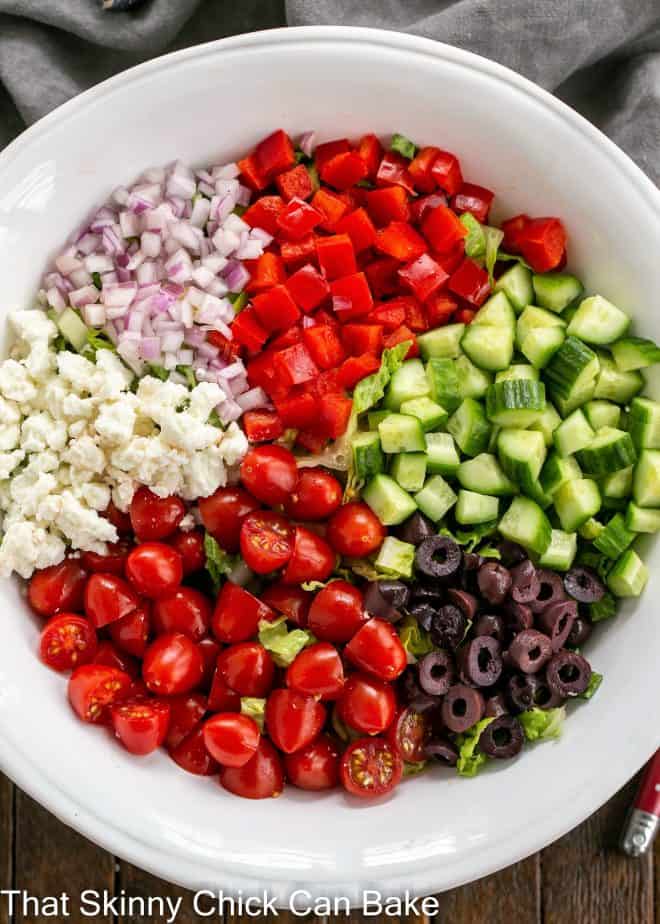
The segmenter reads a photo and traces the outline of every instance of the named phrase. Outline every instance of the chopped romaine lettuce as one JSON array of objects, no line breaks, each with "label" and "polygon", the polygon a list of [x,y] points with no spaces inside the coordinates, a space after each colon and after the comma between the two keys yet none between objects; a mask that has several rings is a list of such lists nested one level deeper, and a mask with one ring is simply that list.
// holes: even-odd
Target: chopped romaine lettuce
[{"label": "chopped romaine lettuce", "polygon": [[405,136],[396,132],[392,137],[390,147],[391,150],[402,155],[402,156],[411,161],[415,156],[416,152],[416,147],[414,143]]},{"label": "chopped romaine lettuce", "polygon": [[456,766],[459,776],[474,777],[488,758],[478,747],[479,738],[484,729],[493,721],[495,717],[487,717],[478,722],[465,732],[457,736],[456,743],[459,752]]},{"label": "chopped romaine lettuce", "polygon": [[147,367],[148,374],[162,381],[166,381],[169,377],[169,371],[162,366],[154,363],[150,363]]},{"label": "chopped romaine lettuce", "polygon": [[386,350],[382,354],[380,370],[365,378],[356,385],[353,394],[353,410],[355,414],[360,414],[377,404],[384,396],[386,388],[393,374],[403,363],[410,347],[412,341],[406,341]]},{"label": "chopped romaine lettuce", "polygon": [[588,700],[592,698],[602,684],[603,679],[603,675],[596,672],[592,672],[588,686],[584,693],[580,694],[579,698]]},{"label": "chopped romaine lettuce", "polygon": [[464,240],[465,252],[466,256],[473,259],[484,257],[486,252],[486,236],[484,232],[484,228],[478,220],[469,212],[465,212],[460,218],[460,222],[464,225],[468,232]]},{"label": "chopped romaine lettuce", "polygon": [[314,643],[316,639],[310,631],[297,628],[289,631],[286,624],[286,617],[284,615],[275,621],[261,620],[259,624],[258,639],[265,649],[270,652],[276,664],[281,667],[288,667],[299,653],[307,646]]},{"label": "chopped romaine lettuce", "polygon": [[246,715],[253,719],[259,727],[262,732],[264,728],[264,722],[266,699],[255,697],[241,697],[241,714]]},{"label": "chopped romaine lettuce", "polygon": [[[460,545],[464,547],[465,552],[473,552],[482,540],[496,532],[497,528],[497,521],[491,521],[483,524],[475,525],[471,530],[465,530],[457,529],[453,532],[446,527],[439,528],[439,533],[447,536],[451,538]],[[486,545],[487,550],[490,548],[490,555],[484,557],[500,557],[494,555],[495,550]]]},{"label": "chopped romaine lettuce", "polygon": [[535,707],[522,713],[517,717],[522,724],[527,741],[558,738],[561,734],[563,721],[566,717],[565,707],[561,707],[545,710]]},{"label": "chopped romaine lettuce", "polygon": [[398,626],[399,636],[402,644],[408,654],[416,658],[424,656],[433,650],[433,645],[428,634],[418,623],[412,615],[407,615]]},{"label": "chopped romaine lettuce", "polygon": [[488,273],[491,286],[495,283],[493,275],[494,268],[498,258],[498,250],[505,234],[499,229],[488,226],[484,226],[483,230],[485,237],[485,267]]},{"label": "chopped romaine lettuce", "polygon": [[426,770],[427,766],[427,761],[421,761],[419,762],[404,762],[403,769],[403,776],[406,777],[418,775]]},{"label": "chopped romaine lettuce", "polygon": [[209,533],[205,533],[204,542],[204,548],[206,559],[206,568],[212,580],[216,592],[223,582],[224,578],[231,572],[238,562],[238,556],[233,556],[223,550],[215,539]]},{"label": "chopped romaine lettuce", "polygon": [[190,389],[195,388],[197,384],[197,380],[194,372],[192,366],[178,365],[176,367],[176,371],[185,378],[187,384]]}]

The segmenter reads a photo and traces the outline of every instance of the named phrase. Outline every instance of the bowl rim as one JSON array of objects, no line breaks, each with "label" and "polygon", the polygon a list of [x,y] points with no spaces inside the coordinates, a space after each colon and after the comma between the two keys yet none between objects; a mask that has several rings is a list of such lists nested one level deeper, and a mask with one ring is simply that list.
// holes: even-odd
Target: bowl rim
[{"label": "bowl rim", "polygon": [[[625,180],[631,184],[660,218],[660,191],[641,169],[617,145],[590,122],[552,94],[507,67],[471,52],[426,38],[389,30],[344,26],[307,26],[266,30],[232,36],[165,54],[133,67],[98,84],[59,106],[19,135],[0,154],[0,171],[32,145],[43,143],[51,129],[135,81],[193,60],[197,61],[235,48],[307,43],[347,42],[365,46],[374,45],[451,62],[477,71],[524,94],[571,126],[609,158]],[[636,740],[619,761],[606,764],[594,777],[588,793],[577,791],[561,813],[550,815],[541,836],[531,824],[506,843],[497,842],[483,853],[478,869],[468,872],[458,869],[451,882],[442,881],[439,868],[427,867],[407,876],[403,886],[395,869],[391,867],[389,879],[369,880],[370,889],[379,886],[384,895],[407,891],[415,895],[425,895],[491,874],[534,853],[572,829],[597,809],[640,768],[658,742],[651,728],[645,738]],[[154,874],[194,889],[197,882],[190,862],[125,833],[117,824],[111,826],[96,813],[83,808],[38,766],[32,762],[26,752],[3,740],[0,750],[0,767],[15,783],[65,823],[104,848]],[[266,877],[231,874],[225,888],[226,894],[262,892]],[[309,884],[313,894],[338,894],[334,878],[322,886]],[[352,906],[359,906],[358,885],[351,883]],[[281,895],[278,907],[286,907],[286,895]]]}]

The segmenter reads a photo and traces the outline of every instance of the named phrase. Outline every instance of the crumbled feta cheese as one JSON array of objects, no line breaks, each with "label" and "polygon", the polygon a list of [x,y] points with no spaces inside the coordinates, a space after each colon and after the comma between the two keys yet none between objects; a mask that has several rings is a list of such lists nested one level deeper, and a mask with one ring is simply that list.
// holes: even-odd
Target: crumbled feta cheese
[{"label": "crumbled feta cheese", "polygon": [[36,397],[37,389],[25,366],[13,359],[9,359],[0,365],[0,393],[6,398],[19,403],[30,402]]},{"label": "crumbled feta cheese", "polygon": [[20,428],[17,423],[5,424],[0,423],[0,451],[6,452],[13,450],[18,447],[20,439]]},{"label": "crumbled feta cheese", "polygon": [[14,571],[24,578],[30,577],[34,570],[44,568],[62,561],[67,547],[59,536],[29,521],[19,521],[12,524],[6,529],[0,550],[0,576],[9,577]]},{"label": "crumbled feta cheese", "polygon": [[69,464],[81,469],[86,469],[97,474],[101,474],[105,467],[105,456],[102,450],[97,446],[92,437],[84,435],[74,439],[71,439],[67,448],[61,455],[62,459]]}]

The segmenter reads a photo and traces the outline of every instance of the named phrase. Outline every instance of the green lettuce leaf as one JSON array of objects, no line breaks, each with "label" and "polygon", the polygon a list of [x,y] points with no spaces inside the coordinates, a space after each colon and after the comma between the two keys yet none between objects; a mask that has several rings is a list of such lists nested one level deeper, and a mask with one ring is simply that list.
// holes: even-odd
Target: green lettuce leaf
[{"label": "green lettuce leaf", "polygon": [[[456,529],[453,533],[448,527],[442,527],[438,532],[451,538],[464,548],[465,552],[473,552],[482,540],[496,532],[498,521],[490,521],[490,522],[474,526],[471,530]],[[499,557],[497,550],[485,545],[485,550],[491,553],[483,557]]]},{"label": "green lettuce leaf", "polygon": [[544,710],[536,707],[521,713],[518,718],[522,725],[527,741],[560,738],[563,723],[566,717],[566,711],[565,707]]},{"label": "green lettuce leaf", "polygon": [[465,250],[466,256],[472,259],[476,259],[484,257],[486,253],[486,237],[484,227],[471,213],[466,212],[458,219],[464,226],[467,229],[468,233],[464,240]]},{"label": "green lettuce leaf", "polygon": [[147,365],[147,373],[152,376],[162,381],[166,381],[169,377],[169,371],[162,366],[152,363]]},{"label": "green lettuce leaf", "polygon": [[192,366],[178,365],[176,367],[176,371],[186,379],[187,386],[191,389],[196,388],[197,382]]},{"label": "green lettuce leaf", "polygon": [[456,768],[459,775],[467,777],[474,777],[478,772],[481,766],[486,763],[488,758],[478,747],[479,738],[483,730],[493,721],[495,717],[488,717],[478,722],[465,732],[457,736],[456,742],[459,752]]},{"label": "green lettuce leaf", "polygon": [[345,742],[349,742],[362,737],[362,733],[359,732],[347,725],[339,715],[336,705],[332,708],[331,719],[331,724],[334,731],[340,739]]},{"label": "green lettuce leaf", "polygon": [[617,613],[618,605],[616,598],[607,590],[602,599],[593,603],[588,605],[589,616],[592,622],[597,622],[614,617]]},{"label": "green lettuce leaf", "polygon": [[260,643],[270,652],[276,664],[281,667],[288,667],[302,650],[309,645],[313,644],[316,640],[310,631],[297,628],[291,631],[287,630],[286,617],[282,616],[275,621],[261,620],[259,624],[258,638]]},{"label": "green lettuce leaf", "polygon": [[206,569],[210,576],[214,585],[215,590],[218,590],[226,577],[233,569],[239,560],[239,556],[233,556],[223,550],[213,536],[207,532],[204,538],[204,548],[206,559]]},{"label": "green lettuce leaf", "polygon": [[404,762],[403,769],[403,778],[418,775],[426,770],[428,762],[426,761],[421,761],[419,762]]},{"label": "green lettuce leaf", "polygon": [[524,267],[532,271],[533,269],[522,257],[522,256],[499,251],[497,257],[498,261],[507,262],[518,262]]},{"label": "green lettuce leaf", "polygon": [[241,697],[241,714],[246,715],[253,719],[259,727],[262,732],[264,728],[264,722],[266,699],[255,697]]},{"label": "green lettuce leaf", "polygon": [[99,349],[107,349],[116,352],[116,346],[104,332],[94,329],[89,329],[87,336],[87,343],[83,351],[86,354],[91,354],[95,357]]},{"label": "green lettuce leaf", "polygon": [[380,369],[376,372],[360,381],[356,386],[353,393],[353,410],[355,414],[360,414],[377,404],[384,396],[386,388],[394,372],[400,368],[404,361],[412,341],[406,341],[383,351]]},{"label": "green lettuce leaf", "polygon": [[427,632],[421,627],[412,615],[407,615],[398,626],[398,631],[401,642],[406,651],[415,658],[422,657],[432,651],[434,647]]},{"label": "green lettuce leaf", "polygon": [[216,409],[214,408],[209,415],[208,419],[208,423],[213,426],[217,427],[219,429],[224,429],[222,422],[220,418]]},{"label": "green lettuce leaf", "polygon": [[584,693],[580,694],[578,698],[588,700],[592,698],[602,684],[603,679],[603,675],[596,672],[592,672],[588,686]]},{"label": "green lettuce leaf", "polygon": [[407,159],[411,160],[415,157],[416,151],[416,145],[409,139],[405,136],[399,133],[395,133],[392,137],[390,147],[391,150],[400,154]]},{"label": "green lettuce leaf", "polygon": [[483,229],[485,237],[485,267],[488,273],[491,286],[495,283],[493,274],[495,265],[497,261],[499,247],[505,234],[499,229],[485,225]]},{"label": "green lettuce leaf", "polygon": [[94,286],[99,290],[103,289],[102,288],[102,281],[101,276],[99,272],[93,272],[91,275]]}]

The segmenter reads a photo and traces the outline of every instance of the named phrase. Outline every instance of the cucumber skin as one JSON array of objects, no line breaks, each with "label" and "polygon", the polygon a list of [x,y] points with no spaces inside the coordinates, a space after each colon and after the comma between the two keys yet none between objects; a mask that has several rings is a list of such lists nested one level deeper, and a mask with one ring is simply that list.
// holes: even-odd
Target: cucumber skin
[{"label": "cucumber skin", "polygon": [[452,324],[418,335],[417,342],[422,358],[426,360],[433,358],[447,358],[454,359],[460,356],[460,344],[465,328],[465,324]]},{"label": "cucumber skin", "polygon": [[513,426],[524,426],[532,423],[537,414],[543,411],[546,405],[544,384],[530,379],[509,379],[497,381],[489,387],[486,397],[487,416],[495,423],[505,426],[509,420]]},{"label": "cucumber skin", "polygon": [[625,524],[625,517],[620,513],[616,513],[594,539],[593,544],[595,548],[607,557],[613,559],[617,559],[628,547],[636,537],[636,533],[628,529]]},{"label": "cucumber skin", "polygon": [[481,404],[474,399],[466,398],[460,405],[447,423],[447,430],[453,436],[456,443],[464,454],[472,457],[485,451],[488,445],[491,428]]},{"label": "cucumber skin", "polygon": [[632,401],[630,406],[628,426],[633,442],[638,449],[660,449],[660,403],[644,398],[635,397]]},{"label": "cucumber skin", "polygon": [[645,450],[641,452],[633,473],[633,498],[636,504],[640,507],[660,508],[660,450]]},{"label": "cucumber skin", "polygon": [[610,346],[611,351],[617,367],[624,372],[639,370],[660,362],[660,348],[651,340],[636,337],[623,338]]},{"label": "cucumber skin", "polygon": [[[474,525],[497,520],[499,508],[498,498],[481,494],[467,490],[461,489],[458,494],[455,512],[456,521],[462,525]],[[474,513],[475,509],[479,512]]]},{"label": "cucumber skin", "polygon": [[[357,477],[361,480],[366,480],[384,471],[385,464],[378,434],[360,434],[352,440],[352,449],[354,466]],[[369,436],[369,440],[359,438]]]},{"label": "cucumber skin", "polygon": [[587,382],[596,378],[599,368],[599,362],[597,354],[588,346],[574,336],[567,336],[546,367],[544,373],[552,394],[557,395],[564,400],[569,400],[573,392]]},{"label": "cucumber skin", "polygon": [[660,509],[646,508],[640,508],[631,500],[626,509],[625,522],[626,528],[632,531],[652,534],[660,531]]},{"label": "cucumber skin", "polygon": [[633,442],[630,434],[624,431],[618,431],[620,437],[613,443],[604,445],[593,449],[588,445],[576,453],[580,466],[585,473],[595,476],[603,476],[629,467],[635,463],[637,456]]},{"label": "cucumber skin", "polygon": [[[494,496],[511,496],[519,492],[517,487],[508,477],[502,469],[496,457],[488,453],[481,453],[472,459],[466,460],[460,464],[457,473],[457,480],[464,489],[477,493],[482,493]],[[480,476],[479,470],[481,466],[491,470],[484,476]]]}]

